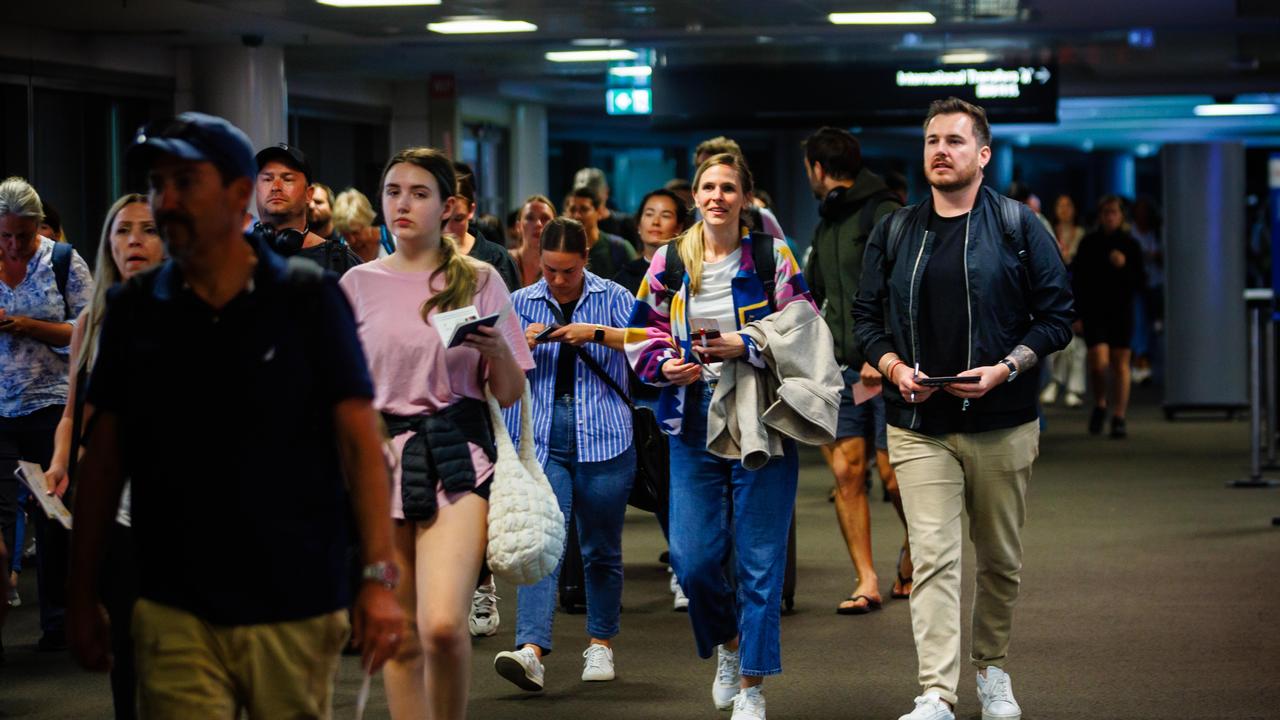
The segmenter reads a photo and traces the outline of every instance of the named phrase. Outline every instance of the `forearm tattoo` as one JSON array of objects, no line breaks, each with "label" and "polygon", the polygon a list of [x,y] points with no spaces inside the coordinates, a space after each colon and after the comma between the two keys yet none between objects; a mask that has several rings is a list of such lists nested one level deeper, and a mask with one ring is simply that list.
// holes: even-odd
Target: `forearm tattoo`
[{"label": "forearm tattoo", "polygon": [[1035,352],[1025,345],[1019,345],[1009,353],[1006,357],[1014,363],[1020,373],[1024,373],[1037,364],[1038,358]]}]

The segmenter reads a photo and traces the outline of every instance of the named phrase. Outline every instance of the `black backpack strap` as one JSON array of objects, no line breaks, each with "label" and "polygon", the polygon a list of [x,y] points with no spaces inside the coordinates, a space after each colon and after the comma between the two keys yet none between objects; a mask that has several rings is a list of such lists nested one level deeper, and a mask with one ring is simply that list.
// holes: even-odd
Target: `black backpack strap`
[{"label": "black backpack strap", "polygon": [[859,223],[859,233],[857,237],[868,237],[874,228],[876,209],[885,202],[892,201],[901,208],[900,200],[896,193],[886,188],[878,191],[866,199],[860,212]]},{"label": "black backpack strap", "polygon": [[1029,242],[1023,229],[1022,220],[1023,204],[1006,196],[998,195],[999,209],[1002,237],[1016,255],[1019,261],[1023,283],[1024,297],[1030,297],[1031,287],[1030,254]]},{"label": "black backpack strap", "polygon": [[750,236],[753,262],[757,276],[764,288],[771,314],[777,310],[775,298],[777,265],[773,245],[774,238],[766,233],[760,232],[752,232]]},{"label": "black backpack strap", "polygon": [[662,279],[664,286],[671,296],[678,294],[683,284],[685,265],[678,251],[677,241],[673,240],[666,244],[666,263]]},{"label": "black backpack strap", "polygon": [[64,317],[68,320],[72,319],[72,310],[66,295],[66,288],[68,283],[72,258],[75,250],[71,244],[64,242],[55,242],[51,260],[57,288],[64,301]]},{"label": "black backpack strap", "polygon": [[885,261],[887,267],[892,268],[896,262],[896,256],[903,239],[903,234],[910,212],[909,208],[903,207],[895,211],[890,215],[888,220],[887,237],[885,241]]}]

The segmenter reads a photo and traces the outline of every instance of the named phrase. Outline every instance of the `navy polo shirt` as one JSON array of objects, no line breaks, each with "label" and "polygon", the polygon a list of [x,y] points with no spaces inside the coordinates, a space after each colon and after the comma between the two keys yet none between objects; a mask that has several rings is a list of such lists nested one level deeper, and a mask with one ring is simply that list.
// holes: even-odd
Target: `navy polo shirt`
[{"label": "navy polo shirt", "polygon": [[350,510],[334,432],[333,409],[342,399],[374,397],[352,311],[331,272],[320,279],[290,278],[284,259],[250,238],[258,259],[251,287],[218,311],[207,305],[187,287],[173,260],[111,291],[87,398],[99,412],[111,412],[118,418],[124,474],[133,481],[132,518],[137,542],[141,597],[191,612],[214,624],[239,625],[297,620],[333,611],[351,603],[344,557],[348,546]]}]

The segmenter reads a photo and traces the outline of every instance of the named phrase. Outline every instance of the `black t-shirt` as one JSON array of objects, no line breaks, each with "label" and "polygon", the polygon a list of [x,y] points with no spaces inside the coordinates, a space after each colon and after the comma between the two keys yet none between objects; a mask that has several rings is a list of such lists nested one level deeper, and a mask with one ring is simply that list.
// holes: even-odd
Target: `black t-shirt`
[{"label": "black t-shirt", "polygon": [[[920,371],[931,377],[955,375],[969,368],[969,332],[968,297],[965,272],[965,244],[969,213],[947,219],[932,213],[927,229],[934,234],[928,262],[920,277],[918,325]],[[924,420],[921,430],[929,435],[962,431],[964,424],[963,401],[939,388],[926,403],[933,411],[920,414]]]},{"label": "black t-shirt", "polygon": [[88,401],[100,412],[115,415],[119,427],[122,470],[133,482],[132,521],[136,537],[141,597],[190,612],[216,625],[240,625],[298,620],[337,610],[351,603],[346,561],[350,505],[338,458],[333,412],[338,403],[353,398],[372,399],[373,389],[351,309],[333,274],[314,280],[290,279],[284,260],[251,238],[259,259],[252,287],[215,311],[186,287],[180,270],[172,260],[112,291],[101,335],[98,357],[88,385]]},{"label": "black t-shirt", "polygon": [[632,294],[636,294],[649,268],[651,261],[643,257],[639,257],[626,263],[615,273],[611,279]]},{"label": "black t-shirt", "polygon": [[299,250],[297,256],[311,260],[323,268],[334,272],[341,276],[348,270],[364,262],[344,243],[337,242],[327,239],[324,243]]},{"label": "black t-shirt", "polygon": [[[565,395],[575,396],[575,374],[577,355],[570,344],[562,343],[558,354],[553,398],[558,398]],[[572,314],[580,300],[574,300],[569,302],[560,304],[561,313],[566,323],[572,323]]]},{"label": "black t-shirt", "polygon": [[640,249],[641,241],[636,220],[629,214],[611,211],[610,216],[599,220],[599,229],[603,232],[612,234],[621,237],[638,250]]}]

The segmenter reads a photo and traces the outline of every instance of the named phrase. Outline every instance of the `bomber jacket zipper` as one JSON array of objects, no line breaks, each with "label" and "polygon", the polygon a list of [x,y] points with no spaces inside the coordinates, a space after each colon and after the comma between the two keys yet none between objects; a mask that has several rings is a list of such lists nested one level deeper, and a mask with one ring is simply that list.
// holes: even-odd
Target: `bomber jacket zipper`
[{"label": "bomber jacket zipper", "polygon": [[[965,238],[963,252],[963,261],[966,291],[966,305],[968,321],[967,348],[967,356],[965,369],[973,368],[972,355],[973,345],[972,298],[970,287],[970,281],[968,265],[968,250],[970,234],[970,224],[972,213],[972,208],[966,217]],[[965,397],[962,407],[962,412],[967,411],[971,401]]]},{"label": "bomber jacket zipper", "polygon": [[[922,242],[913,267],[909,289],[909,313],[912,348],[912,361],[918,364],[918,341],[916,327],[915,295],[916,279],[925,246],[927,242],[928,232],[927,228],[922,236]],[[913,411],[911,427],[914,431],[918,426],[918,405],[913,405]]]}]

